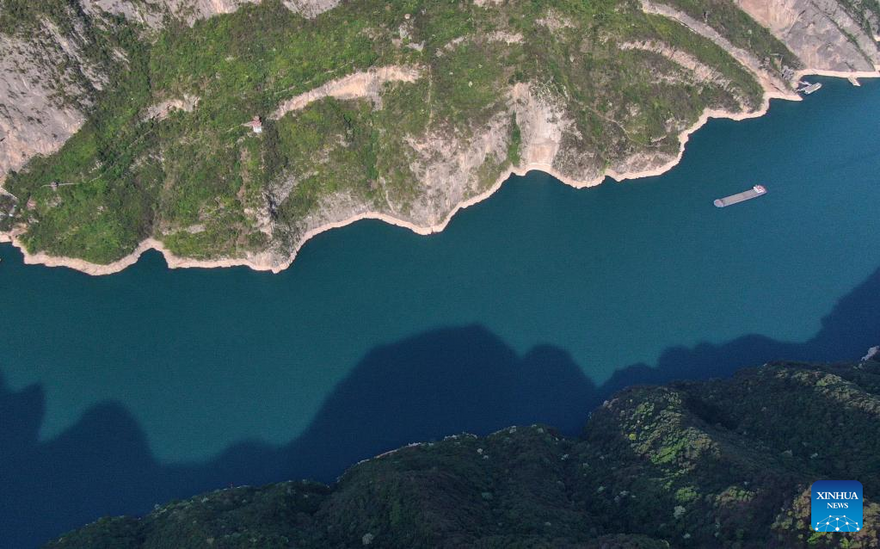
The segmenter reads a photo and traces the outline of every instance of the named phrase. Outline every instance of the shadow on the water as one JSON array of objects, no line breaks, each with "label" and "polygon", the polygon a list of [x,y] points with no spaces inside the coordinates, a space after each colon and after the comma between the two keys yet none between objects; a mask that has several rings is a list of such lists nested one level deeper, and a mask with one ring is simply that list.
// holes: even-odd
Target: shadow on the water
[{"label": "shadow on the water", "polygon": [[700,344],[696,348],[672,347],[664,353],[655,369],[639,363],[620,370],[607,382],[597,388],[563,349],[540,345],[521,358],[499,338],[481,326],[441,329],[377,348],[367,354],[334,390],[304,435],[283,447],[243,442],[207,464],[161,465],[152,455],[142,429],[124,408],[111,402],[92,408],[77,424],[56,439],[40,443],[38,433],[45,411],[43,390],[37,385],[13,393],[0,381],[0,547],[31,547],[66,530],[107,514],[144,513],[154,504],[231,484],[259,484],[304,476],[329,481],[354,462],[409,442],[427,440],[462,431],[484,434],[511,424],[548,423],[572,434],[578,431],[592,409],[613,392],[626,385],[726,376],[738,368],[775,359],[830,361],[856,358],[869,346],[880,342],[880,269],[846,297],[823,319],[822,330],[806,343],[786,343],[751,334],[721,345]]}]

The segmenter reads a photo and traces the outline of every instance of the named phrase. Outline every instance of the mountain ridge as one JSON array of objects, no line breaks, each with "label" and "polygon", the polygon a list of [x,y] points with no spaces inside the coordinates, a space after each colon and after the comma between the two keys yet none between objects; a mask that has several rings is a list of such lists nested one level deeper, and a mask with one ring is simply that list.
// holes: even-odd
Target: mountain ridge
[{"label": "mountain ridge", "polygon": [[[876,39],[879,8],[853,0],[814,2],[795,0],[765,4],[734,0],[606,1],[585,7],[564,1],[537,7],[519,1],[462,3],[445,11],[431,4],[324,3],[256,2],[151,2],[141,0],[74,3],[82,9],[24,7],[20,0],[5,0],[0,11],[3,49],[23,52],[0,70],[9,98],[26,95],[25,82],[53,81],[56,89],[36,88],[31,103],[6,104],[0,115],[7,137],[0,145],[0,172],[6,194],[0,193],[0,236],[26,250],[28,262],[70,266],[94,274],[115,272],[130,264],[147,248],[162,251],[172,266],[248,266],[277,271],[289,265],[304,242],[317,233],[365,218],[378,218],[425,234],[441,230],[456,211],[491,195],[510,174],[538,168],[576,187],[655,174],[675,166],[687,136],[710,117],[746,118],[763,114],[771,97],[796,99],[792,85],[801,75],[876,76],[880,55]],[[413,70],[405,80],[369,80],[370,73]],[[278,110],[286,103],[305,96],[314,98],[291,112]],[[263,116],[260,135],[243,126],[255,116]]]},{"label": "mountain ridge", "polygon": [[[860,479],[866,490],[864,529],[846,536],[848,547],[875,547],[880,506],[870,496],[879,485],[876,450],[880,401],[880,363],[870,359],[859,363],[820,365],[778,362],[741,370],[731,378],[625,388],[591,413],[582,436],[567,438],[544,426],[510,427],[482,438],[462,433],[437,442],[412,444],[357,464],[330,486],[306,481],[226,489],[161,506],[144,518],[105,518],[50,543],[47,547],[299,547],[448,547],[467,546],[594,547],[837,547],[840,535],[810,531],[809,486],[815,480],[833,478]],[[837,428],[862,435],[839,439]]]}]

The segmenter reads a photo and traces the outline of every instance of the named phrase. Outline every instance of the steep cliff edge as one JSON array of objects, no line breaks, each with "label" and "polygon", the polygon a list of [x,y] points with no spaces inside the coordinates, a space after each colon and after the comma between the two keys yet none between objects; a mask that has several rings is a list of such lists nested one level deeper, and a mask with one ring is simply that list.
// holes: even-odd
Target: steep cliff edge
[{"label": "steep cliff edge", "polygon": [[[432,443],[414,444],[361,463],[348,470],[331,486],[307,482],[287,482],[259,488],[231,488],[164,505],[142,518],[105,518],[48,544],[50,548],[259,547],[580,547],[585,548],[748,547],[877,547],[880,506],[872,497],[880,486],[880,362],[832,366],[778,363],[741,371],[731,379],[631,388],[616,394],[591,415],[581,438],[566,438],[543,426],[512,427],[484,437],[463,434]],[[865,488],[863,529],[855,534],[816,533],[810,529],[810,484],[819,479],[859,479]]]},{"label": "steep cliff edge", "polygon": [[9,171],[21,168],[32,156],[53,154],[67,139],[81,128],[99,90],[107,83],[106,67],[95,57],[96,38],[90,31],[91,20],[80,13],[62,8],[55,12],[40,13],[26,8],[12,20],[14,6],[0,6],[0,182]]},{"label": "steep cliff edge", "polygon": [[880,54],[876,38],[880,33],[880,5],[869,0],[864,2],[853,1],[839,2],[832,0],[738,0],[741,8],[781,40],[811,69],[824,71],[847,72],[874,72],[880,64]]},{"label": "steep cliff edge", "polygon": [[[80,0],[87,13],[99,16],[107,13],[121,16],[132,22],[144,24],[151,28],[160,28],[170,21],[181,21],[191,25],[197,21],[219,15],[233,13],[245,4],[258,4],[263,0]],[[282,3],[290,10],[308,17],[313,17],[338,5],[340,0],[283,0]]]},{"label": "steep cliff edge", "polygon": [[51,1],[37,8],[22,0],[1,1],[2,46],[15,53],[4,58],[0,81],[8,99],[0,107],[0,173],[6,192],[0,199],[0,233],[28,250],[27,261],[70,266],[96,274],[116,271],[132,263],[145,248],[162,249],[172,266],[243,264],[274,271],[288,266],[304,242],[318,232],[370,216],[426,233],[441,230],[454,212],[491,194],[510,173],[540,168],[575,186],[597,185],[607,175],[620,179],[658,173],[677,163],[687,134],[711,116],[741,118],[763,114],[770,97],[796,98],[790,84],[801,72],[830,71],[839,74],[874,74],[878,58],[876,5],[856,0],[799,1],[699,0],[568,2],[465,2],[449,5],[365,0],[337,6],[335,0],[107,0]]},{"label": "steep cliff edge", "polygon": [[[0,139],[0,184],[10,171],[21,169],[34,155],[48,155],[56,152],[67,139],[81,128],[88,115],[97,91],[101,90],[113,71],[125,62],[125,52],[121,45],[108,42],[106,33],[120,32],[113,26],[126,25],[139,30],[144,41],[149,42],[153,32],[175,21],[193,24],[199,20],[234,12],[245,3],[259,3],[259,0],[83,0],[71,4],[50,0],[44,4],[14,0],[4,0],[0,5]],[[292,10],[312,17],[337,5],[338,0],[288,0],[285,4]],[[109,64],[99,53],[102,48],[114,56]]]}]

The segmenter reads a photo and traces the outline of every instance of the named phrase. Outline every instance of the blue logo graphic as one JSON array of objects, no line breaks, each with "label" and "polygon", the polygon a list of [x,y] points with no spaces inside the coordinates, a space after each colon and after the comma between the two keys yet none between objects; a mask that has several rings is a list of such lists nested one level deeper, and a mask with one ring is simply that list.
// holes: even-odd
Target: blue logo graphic
[{"label": "blue logo graphic", "polygon": [[863,526],[863,488],[860,482],[854,481],[822,480],[824,481],[817,481],[812,485],[811,496],[811,527],[813,531],[824,532],[859,532]]}]

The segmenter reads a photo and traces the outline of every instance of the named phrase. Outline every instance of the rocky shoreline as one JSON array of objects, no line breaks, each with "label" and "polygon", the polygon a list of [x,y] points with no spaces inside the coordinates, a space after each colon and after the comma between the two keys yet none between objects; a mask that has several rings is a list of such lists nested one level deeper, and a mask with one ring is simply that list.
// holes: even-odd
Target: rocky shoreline
[{"label": "rocky shoreline", "polygon": [[[512,176],[538,169],[577,189],[601,184],[607,177],[619,181],[660,175],[680,163],[688,138],[711,118],[741,120],[765,115],[772,99],[801,100],[792,87],[804,74],[847,78],[857,86],[857,79],[880,77],[880,50],[874,37],[835,2],[805,5],[799,0],[787,3],[775,0],[765,4],[744,0],[738,6],[755,26],[721,33],[717,21],[695,18],[694,12],[676,0],[661,3],[643,0],[640,9],[646,16],[666,20],[713,44],[728,54],[732,63],[754,80],[747,92],[705,62],[654,37],[617,44],[621,52],[633,50],[684,70],[659,77],[687,82],[693,87],[709,86],[727,95],[725,101],[704,101],[694,97],[665,111],[665,123],[635,142],[627,132],[627,120],[643,109],[638,103],[607,116],[604,106],[558,102],[567,91],[549,91],[538,80],[498,81],[490,91],[496,111],[469,133],[432,132],[404,136],[390,163],[406,176],[395,184],[416,195],[390,195],[383,176],[367,182],[374,196],[354,192],[330,177],[325,194],[310,198],[312,205],[287,217],[275,218],[301,180],[319,173],[336,143],[297,160],[301,173],[282,174],[262,188],[263,200],[243,201],[244,184],[235,199],[241,202],[243,221],[238,238],[257,236],[265,240],[253,246],[224,246],[203,250],[179,246],[164,236],[194,235],[205,231],[205,221],[150,219],[113,252],[85,257],[99,261],[120,257],[144,235],[149,235],[123,257],[106,264],[26,249],[24,234],[59,203],[43,204],[23,193],[35,215],[27,220],[20,214],[0,237],[0,242],[10,242],[22,251],[25,263],[70,268],[92,275],[114,274],[135,263],[146,250],[161,252],[170,268],[207,268],[241,266],[277,273],[289,267],[307,241],[318,234],[365,219],[375,219],[425,235],[442,231],[457,212],[490,197]],[[432,87],[430,58],[413,63],[375,65],[355,72],[339,71],[338,77],[275,105],[274,115],[265,114],[274,125],[291,121],[284,114],[328,97],[341,101],[369,100],[374,110],[382,109],[382,90],[396,82]],[[31,153],[9,149],[18,138],[42,143],[39,126],[25,132],[15,130],[27,112],[14,111],[7,142],[0,146],[0,192],[6,171],[23,166]],[[174,107],[192,113],[201,100],[197,96],[178,98],[172,93],[151,98],[157,102],[141,110],[161,120]],[[757,50],[743,44],[743,29],[749,34],[769,31],[783,53],[773,62],[773,49]],[[206,16],[232,12],[250,0],[228,0],[200,6],[192,14]],[[408,13],[395,37],[395,47],[421,52],[425,42],[402,43],[416,32]],[[552,33],[560,33],[573,24],[550,8],[537,23]],[[574,125],[573,111],[590,110],[599,128],[588,131]],[[444,58],[475,39],[463,35],[448,42],[433,55]],[[0,73],[0,89],[19,90],[21,82],[11,77],[16,71],[5,67]],[[522,33],[498,35],[508,46],[523,43]],[[336,6],[333,0],[309,0],[319,12]],[[56,150],[76,128],[56,134]],[[343,180],[349,180],[367,169],[349,168]],[[130,20],[144,19],[138,10],[122,12]],[[865,12],[868,27],[877,27],[875,14]],[[172,250],[217,259],[200,259],[176,255]],[[110,7],[98,5],[86,15],[97,16]],[[5,159],[11,153],[25,155],[11,164]],[[303,13],[304,6],[294,2],[288,9]],[[77,255],[76,246],[56,251]],[[606,145],[618,152],[607,155],[600,150]],[[54,249],[38,242],[31,245],[40,250]],[[846,38],[856,32],[858,48]],[[46,92],[37,87],[27,93],[38,96]],[[601,134],[598,143],[583,132]],[[95,75],[93,86],[100,89],[103,81]],[[53,186],[59,183],[42,181],[37,188]],[[69,55],[78,58],[78,49],[69,46]],[[381,130],[394,132],[398,121]],[[621,97],[605,97],[609,106]],[[184,5],[170,4],[173,14]],[[311,162],[310,155],[324,160]]]},{"label": "rocky shoreline", "polygon": [[[408,229],[419,235],[429,235],[443,231],[455,215],[461,210],[479,203],[493,195],[513,175],[522,176],[531,171],[541,171],[574,188],[585,188],[600,185],[607,177],[619,182],[627,180],[659,176],[667,172],[680,163],[691,135],[700,129],[711,119],[727,119],[738,121],[761,117],[767,113],[772,99],[800,101],[800,96],[793,92],[781,93],[775,88],[766,87],[761,107],[753,112],[736,112],[706,109],[696,123],[678,135],[680,146],[678,156],[655,168],[620,172],[610,169],[595,178],[583,181],[571,178],[545,163],[532,163],[512,168],[500,176],[488,190],[457,204],[440,223],[424,226],[380,212],[370,211],[358,214],[342,220],[325,224],[310,230],[300,237],[291,256],[283,257],[267,252],[241,258],[222,258],[214,260],[202,260],[177,256],[167,249],[162,242],[154,238],[149,238],[141,242],[133,252],[123,258],[106,265],[97,264],[75,258],[52,256],[43,252],[32,254],[27,251],[17,232],[0,233],[0,242],[10,243],[22,252],[25,264],[70,268],[95,277],[118,273],[137,262],[142,254],[151,250],[162,253],[170,269],[187,268],[223,268],[244,266],[257,271],[269,271],[277,274],[291,266],[302,247],[312,238],[326,231],[343,227],[365,219],[379,220],[392,225]],[[813,75],[840,78],[880,78],[880,72],[854,71],[849,72],[806,69],[796,73],[794,80]]]}]

